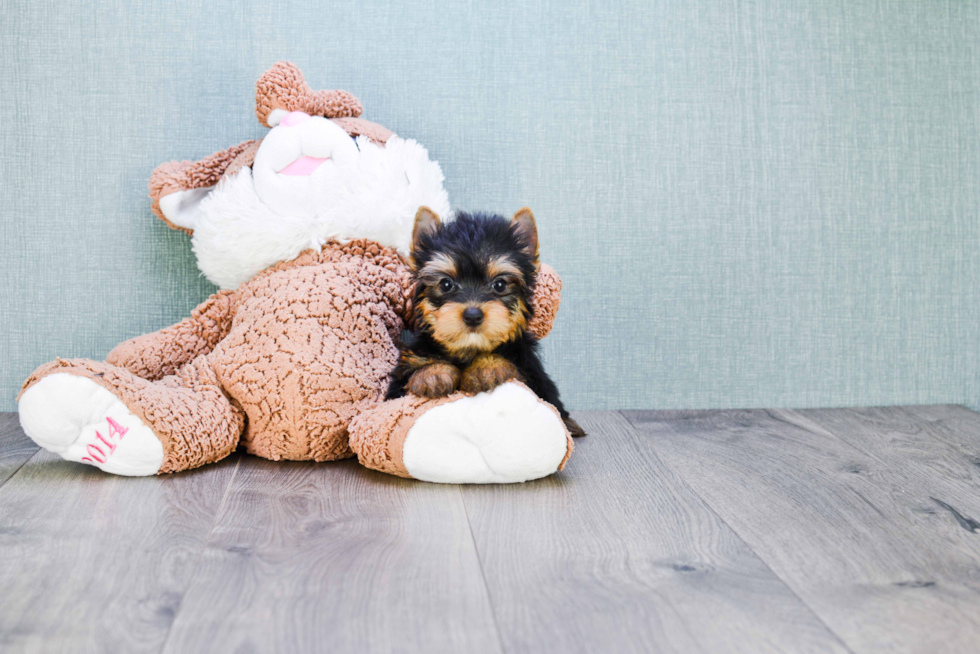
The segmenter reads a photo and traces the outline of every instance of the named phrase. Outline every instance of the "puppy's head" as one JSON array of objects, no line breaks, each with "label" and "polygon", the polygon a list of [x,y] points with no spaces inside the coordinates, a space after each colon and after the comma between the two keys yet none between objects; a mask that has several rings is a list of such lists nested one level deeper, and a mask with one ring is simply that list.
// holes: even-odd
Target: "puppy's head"
[{"label": "puppy's head", "polygon": [[510,221],[500,215],[458,213],[453,221],[443,224],[435,213],[423,206],[418,212],[413,233],[411,264],[417,280],[415,303],[416,322],[453,356],[464,357],[491,351],[503,343],[520,338],[532,316],[531,297],[538,267],[538,242],[535,222],[530,208],[520,209]]}]

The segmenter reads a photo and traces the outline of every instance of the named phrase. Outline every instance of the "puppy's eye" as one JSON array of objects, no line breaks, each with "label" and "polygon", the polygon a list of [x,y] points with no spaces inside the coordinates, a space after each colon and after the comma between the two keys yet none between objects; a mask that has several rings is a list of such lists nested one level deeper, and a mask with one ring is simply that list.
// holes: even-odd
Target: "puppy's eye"
[{"label": "puppy's eye", "polygon": [[491,286],[494,292],[499,293],[504,293],[507,289],[507,282],[503,279],[499,278],[494,280]]},{"label": "puppy's eye", "polygon": [[454,287],[454,283],[448,278],[443,278],[439,283],[439,289],[444,293],[448,293],[452,291]]}]

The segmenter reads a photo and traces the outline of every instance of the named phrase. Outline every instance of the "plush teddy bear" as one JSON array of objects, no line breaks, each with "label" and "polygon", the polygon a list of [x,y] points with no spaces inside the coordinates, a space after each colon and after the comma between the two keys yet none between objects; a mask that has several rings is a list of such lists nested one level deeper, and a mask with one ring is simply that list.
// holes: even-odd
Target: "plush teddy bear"
[{"label": "plush teddy bear", "polygon": [[[225,458],[241,444],[249,452],[268,459],[330,461],[357,455],[364,466],[399,476],[446,483],[503,483],[540,478],[563,468],[573,444],[556,410],[517,381],[474,396],[459,393],[435,400],[410,396],[390,401],[382,400],[398,355],[396,342],[411,318],[411,279],[407,261],[414,216],[421,204],[447,216],[449,204],[440,167],[420,144],[360,118],[361,104],[344,91],[311,91],[297,67],[280,61],[257,82],[256,111],[260,123],[272,129],[259,141],[248,141],[198,161],[168,162],[154,170],[149,184],[153,212],[172,227],[189,233],[200,270],[221,289],[176,325],[120,343],[102,362],[84,359],[58,360],[41,366],[27,380],[19,397],[20,424],[37,444],[63,457],[121,475],[146,475],[186,470]],[[542,338],[549,332],[560,300],[560,279],[550,267],[542,266],[535,291],[533,333]]]}]

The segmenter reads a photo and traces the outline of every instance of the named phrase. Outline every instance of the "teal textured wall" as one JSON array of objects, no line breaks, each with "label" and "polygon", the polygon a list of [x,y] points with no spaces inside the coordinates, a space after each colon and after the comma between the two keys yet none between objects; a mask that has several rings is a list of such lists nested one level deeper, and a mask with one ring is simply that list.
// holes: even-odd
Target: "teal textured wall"
[{"label": "teal textured wall", "polygon": [[977,407],[980,395],[980,3],[879,0],[732,2],[644,0],[625,2],[336,2],[66,2],[7,0],[0,28],[0,197],[3,291],[0,306],[0,410],[12,410],[20,382],[36,366],[57,356],[102,358],[116,342],[179,320],[213,290],[196,271],[188,239],[151,216],[145,187],[151,169],[166,159],[196,158],[262,133],[253,115],[253,82],[266,67],[282,57],[300,65],[314,88],[347,88],[362,99],[368,118],[419,140],[442,162],[454,206],[508,212],[529,203],[538,215],[545,257],[566,280],[563,309],[545,350],[548,365],[573,408],[792,406],[957,402]]}]

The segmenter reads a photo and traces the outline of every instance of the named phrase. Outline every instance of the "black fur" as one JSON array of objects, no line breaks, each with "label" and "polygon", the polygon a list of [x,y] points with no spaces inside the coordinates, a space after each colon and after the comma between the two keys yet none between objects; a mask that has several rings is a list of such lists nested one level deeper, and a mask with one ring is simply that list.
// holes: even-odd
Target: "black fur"
[{"label": "black fur", "polygon": [[[451,259],[457,271],[452,291],[444,292],[439,287],[439,279],[428,279],[417,274],[415,293],[415,331],[405,334],[402,345],[402,356],[393,374],[386,398],[393,399],[407,395],[409,380],[419,368],[418,361],[451,363],[462,371],[477,357],[491,352],[476,352],[454,355],[435,339],[419,308],[424,299],[436,309],[450,302],[471,303],[501,301],[512,313],[523,311],[525,325],[533,316],[532,296],[536,279],[537,260],[534,246],[503,216],[483,213],[458,213],[454,220],[419,238],[412,252],[415,271],[421,271],[436,255],[441,254]],[[497,346],[492,353],[504,358],[517,368],[521,380],[538,396],[555,407],[574,436],[585,434],[570,417],[562,402],[556,385],[545,371],[537,352],[538,340],[534,335],[518,329],[510,339]],[[487,272],[488,263],[499,257],[504,257],[520,271],[519,279],[513,279],[504,293],[494,293]]]}]

